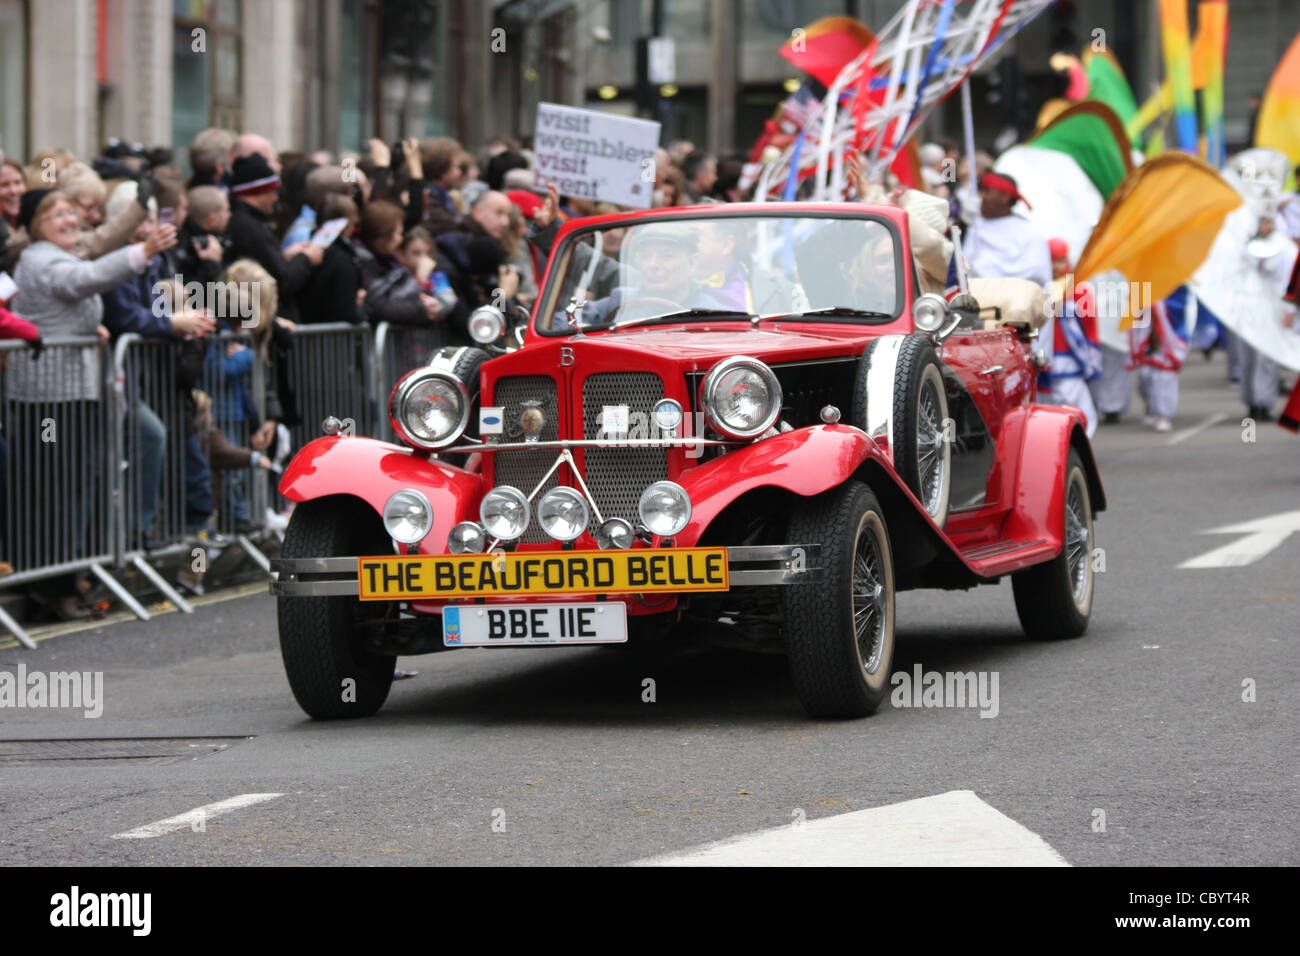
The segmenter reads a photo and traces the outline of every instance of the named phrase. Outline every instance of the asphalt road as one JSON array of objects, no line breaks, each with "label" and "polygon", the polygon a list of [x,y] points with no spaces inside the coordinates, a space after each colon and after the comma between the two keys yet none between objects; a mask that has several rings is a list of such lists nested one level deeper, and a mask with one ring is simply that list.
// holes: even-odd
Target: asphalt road
[{"label": "asphalt road", "polygon": [[[292,700],[279,657],[272,598],[258,592],[217,596],[189,617],[174,613],[50,636],[33,652],[0,644],[0,670],[103,671],[103,716],[67,710],[0,709],[0,859],[6,864],[620,864],[688,850],[710,841],[966,789],[1079,865],[1299,864],[1300,688],[1300,532],[1248,567],[1179,569],[1178,564],[1235,539],[1201,532],[1300,508],[1300,441],[1272,425],[1261,425],[1255,442],[1244,442],[1238,400],[1222,380],[1222,359],[1208,367],[1196,355],[1184,377],[1182,411],[1171,434],[1157,435],[1136,421],[1101,429],[1095,443],[1111,505],[1096,525],[1106,559],[1089,634],[1069,643],[1033,644],[1020,635],[1009,584],[963,592],[911,592],[899,595],[896,670],[997,672],[998,714],[989,720],[972,708],[884,708],[870,719],[841,723],[807,720],[795,698],[781,657],[691,646],[652,655],[630,647],[462,651],[402,660],[419,675],[397,683],[385,708],[373,719],[324,725],[307,720]],[[278,795],[150,838],[113,838],[138,827],[247,794]],[[8,743],[98,737],[89,744]],[[655,679],[656,701],[642,701],[643,679]],[[1243,700],[1245,681],[1254,681],[1255,700]]]}]

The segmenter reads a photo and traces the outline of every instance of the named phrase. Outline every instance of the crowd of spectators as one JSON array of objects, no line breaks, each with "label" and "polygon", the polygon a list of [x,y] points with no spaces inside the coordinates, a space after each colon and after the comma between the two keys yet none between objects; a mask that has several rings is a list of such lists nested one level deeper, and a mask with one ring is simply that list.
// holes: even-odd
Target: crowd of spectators
[{"label": "crowd of spectators", "polygon": [[[548,193],[534,185],[531,152],[520,140],[495,136],[476,155],[449,137],[370,142],[365,155],[280,152],[263,136],[215,128],[200,132],[182,153],[110,140],[96,158],[79,158],[62,149],[44,149],[25,163],[6,155],[0,163],[0,269],[16,283],[17,294],[0,295],[0,335],[29,341],[27,354],[10,352],[4,370],[6,407],[12,410],[0,433],[0,477],[9,443],[29,442],[43,419],[68,412],[68,403],[100,403],[103,351],[89,347],[41,355],[44,339],[68,335],[96,336],[103,345],[126,333],[174,342],[176,384],[183,392],[185,426],[179,434],[147,400],[152,383],[132,381],[125,416],[133,491],[128,506],[130,546],[147,550],[158,544],[155,530],[168,448],[184,451],[186,533],[208,534],[215,514],[243,533],[278,518],[249,511],[247,466],[271,468],[298,416],[294,392],[314,383],[290,381],[286,359],[297,323],[383,323],[428,331],[440,345],[469,345],[468,318],[482,304],[529,309],[558,225],[566,219],[618,211],[613,205]],[[656,151],[655,207],[744,200],[743,158],[713,156],[685,141]],[[45,464],[23,479],[44,490],[77,479],[66,491],[74,537],[87,533],[89,489],[108,474],[105,460],[83,461],[85,443],[63,442],[57,453],[26,457]],[[82,611],[71,577],[46,586],[62,615]],[[3,561],[9,536],[39,534],[39,516],[20,515],[24,527],[0,528],[0,576],[12,569]],[[192,301],[186,290],[219,284],[246,291],[214,301]],[[250,345],[215,336],[226,330],[252,334]],[[265,387],[261,402],[251,400],[255,366]]]}]

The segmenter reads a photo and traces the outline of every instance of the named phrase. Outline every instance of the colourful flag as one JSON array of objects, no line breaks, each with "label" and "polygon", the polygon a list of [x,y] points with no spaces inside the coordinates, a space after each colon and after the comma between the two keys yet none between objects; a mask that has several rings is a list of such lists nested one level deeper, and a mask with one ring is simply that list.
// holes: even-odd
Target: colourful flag
[{"label": "colourful flag", "polygon": [[846,16],[830,16],[818,20],[795,33],[779,52],[782,57],[799,69],[811,75],[828,87],[833,84],[841,69],[861,53],[875,39],[872,31],[854,18]]},{"label": "colourful flag", "polygon": [[1117,60],[1108,52],[1096,52],[1089,50],[1084,53],[1083,62],[1089,81],[1088,98],[1106,104],[1122,122],[1127,124],[1136,113],[1138,108],[1130,86]]},{"label": "colourful flag", "polygon": [[1132,170],[1127,136],[1119,119],[1109,107],[1100,101],[1085,100],[1067,108],[1041,132],[1034,136],[1026,145],[1057,151],[1072,157],[1104,198],[1108,198]]},{"label": "colourful flag", "polygon": [[1160,0],[1161,33],[1166,73],[1172,85],[1175,126],[1179,149],[1194,154],[1197,149],[1197,129],[1195,99],[1193,87],[1186,0]]},{"label": "colourful flag", "polygon": [[[1114,268],[1145,290],[1145,304],[1162,300],[1187,281],[1207,257],[1228,213],[1242,204],[1241,196],[1212,168],[1198,158],[1171,151],[1135,168],[1111,195],[1074,271],[1077,283]],[[1127,328],[1140,309],[1135,306],[1120,327]]]},{"label": "colourful flag", "polygon": [[1222,0],[1207,0],[1198,4],[1197,11],[1198,24],[1196,42],[1193,49],[1193,62],[1194,74],[1200,73],[1200,84],[1193,76],[1193,85],[1201,89],[1202,127],[1205,139],[1205,159],[1216,168],[1222,168],[1226,159],[1223,107],[1224,96],[1223,77],[1227,46],[1228,4]]},{"label": "colourful flag", "polygon": [[1300,164],[1300,34],[1298,34],[1276,67],[1265,92],[1258,116],[1255,137],[1255,145],[1275,149],[1285,154],[1293,164]]}]

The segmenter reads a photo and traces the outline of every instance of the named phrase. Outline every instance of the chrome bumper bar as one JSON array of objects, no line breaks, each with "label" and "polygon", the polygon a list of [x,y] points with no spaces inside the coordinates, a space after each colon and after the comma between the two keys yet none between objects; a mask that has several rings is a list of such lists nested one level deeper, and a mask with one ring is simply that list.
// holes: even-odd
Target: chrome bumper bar
[{"label": "chrome bumper bar", "polygon": [[[744,546],[727,548],[730,587],[775,586],[820,581],[821,569],[817,562],[821,545]],[[276,597],[326,596],[356,596],[359,592],[357,575],[358,557],[289,558],[271,560],[272,579],[269,592]],[[531,599],[546,599],[546,594],[532,594]],[[302,575],[312,575],[312,580],[301,580]],[[674,592],[661,592],[669,596]],[[559,599],[567,595],[554,595]]]}]

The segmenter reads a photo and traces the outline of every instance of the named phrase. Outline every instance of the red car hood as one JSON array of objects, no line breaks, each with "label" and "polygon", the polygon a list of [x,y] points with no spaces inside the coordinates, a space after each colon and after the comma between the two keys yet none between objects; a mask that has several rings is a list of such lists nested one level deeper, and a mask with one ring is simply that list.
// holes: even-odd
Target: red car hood
[{"label": "red car hood", "polygon": [[721,358],[742,354],[761,359],[769,364],[813,358],[841,356],[847,353],[860,353],[871,339],[898,330],[897,323],[876,326],[764,322],[759,328],[749,328],[747,323],[694,323],[664,327],[655,327],[558,339],[579,353],[614,355],[625,351],[627,367],[636,367],[636,357],[648,353],[678,361],[690,369],[708,367]]}]

